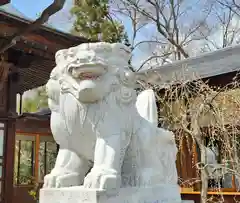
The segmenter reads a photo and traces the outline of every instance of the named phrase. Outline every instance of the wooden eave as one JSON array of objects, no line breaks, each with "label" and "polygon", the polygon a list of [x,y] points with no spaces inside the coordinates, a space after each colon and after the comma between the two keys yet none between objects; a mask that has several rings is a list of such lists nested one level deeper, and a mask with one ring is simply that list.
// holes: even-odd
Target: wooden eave
[{"label": "wooden eave", "polygon": [[48,120],[49,122],[51,114],[51,110],[48,108],[44,108],[39,111],[37,112],[32,112],[30,113],[26,112],[21,114],[18,118],[19,119],[25,119],[25,118],[29,119],[42,120]]},{"label": "wooden eave", "polygon": [[10,0],[1,0],[0,2],[0,6],[2,6],[6,4],[10,3]]},{"label": "wooden eave", "polygon": [[25,117],[26,118],[17,119],[16,122],[16,132],[26,134],[46,134],[51,135],[50,123],[49,120],[41,120]]},{"label": "wooden eave", "polygon": [[[62,32],[52,28],[44,26],[41,26],[40,28],[24,36],[25,40],[29,40],[31,42],[40,43],[47,46],[54,45],[58,48],[66,48],[71,46],[75,46],[82,43],[89,42],[90,42],[90,40],[80,37],[74,36],[70,34]],[[8,37],[6,35],[11,35],[16,32],[19,28],[23,28],[31,23],[31,21],[18,17],[0,10],[0,19],[1,23],[0,25],[3,29],[0,30],[0,33],[4,36],[4,32],[6,32],[5,37]],[[6,31],[7,28],[10,29]]]},{"label": "wooden eave", "polygon": [[31,133],[40,134],[51,134],[50,125],[50,121],[51,111],[49,108],[45,108],[36,112],[30,113],[22,113],[16,120],[16,131],[19,132],[28,133],[33,134]]},{"label": "wooden eave", "polygon": [[[237,46],[232,46],[222,49],[200,55],[196,57],[193,57],[179,61],[174,62],[170,64],[164,65],[160,67],[156,66],[150,69],[147,77],[149,81],[154,81],[163,86],[163,88],[165,84],[177,84],[182,82],[193,81],[197,79],[202,79],[209,82],[212,86],[219,86],[224,85],[230,83],[239,71],[240,69],[240,63],[239,59],[240,51],[240,45],[235,45]],[[160,80],[156,75],[160,76]]]}]

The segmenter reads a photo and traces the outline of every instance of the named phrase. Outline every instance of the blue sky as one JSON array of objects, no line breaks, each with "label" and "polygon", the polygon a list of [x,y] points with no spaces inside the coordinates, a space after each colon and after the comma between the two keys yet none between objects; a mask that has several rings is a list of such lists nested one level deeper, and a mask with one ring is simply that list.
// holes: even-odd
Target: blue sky
[{"label": "blue sky", "polygon": [[[50,0],[40,0],[36,1],[30,0],[11,0],[11,3],[15,8],[26,16],[32,19],[36,19],[41,12],[42,11],[49,5],[54,1]],[[72,0],[67,0],[64,6],[64,8],[52,17],[50,19],[49,24],[53,25],[54,27],[65,31],[70,29],[71,27],[71,21],[69,18],[71,17],[69,13],[72,3]]]},{"label": "blue sky", "polygon": [[11,4],[17,9],[25,15],[29,17],[34,19],[36,18],[38,13],[50,4],[53,1],[47,0],[40,0],[36,1],[30,0],[11,0]]},{"label": "blue sky", "polygon": [[[11,0],[11,3],[15,8],[28,17],[35,20],[40,13],[42,11],[49,5],[54,1],[50,0],[38,0],[37,2],[32,0]],[[69,13],[70,8],[71,10],[73,0],[66,0],[66,2],[63,9],[56,14],[52,17],[50,19],[49,23],[55,27],[62,30],[67,30],[72,27],[71,26],[71,16]],[[131,26],[129,22],[124,19],[121,19],[124,21],[125,27],[129,33],[130,31],[131,33]]]}]

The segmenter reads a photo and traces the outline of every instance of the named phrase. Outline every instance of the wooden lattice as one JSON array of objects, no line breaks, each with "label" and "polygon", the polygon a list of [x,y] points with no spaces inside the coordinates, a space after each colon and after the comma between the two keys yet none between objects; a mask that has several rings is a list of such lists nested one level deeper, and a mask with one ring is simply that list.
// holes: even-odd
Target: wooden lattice
[{"label": "wooden lattice", "polygon": [[2,90],[6,81],[7,80],[10,69],[10,64],[3,61],[0,61],[0,91]]}]

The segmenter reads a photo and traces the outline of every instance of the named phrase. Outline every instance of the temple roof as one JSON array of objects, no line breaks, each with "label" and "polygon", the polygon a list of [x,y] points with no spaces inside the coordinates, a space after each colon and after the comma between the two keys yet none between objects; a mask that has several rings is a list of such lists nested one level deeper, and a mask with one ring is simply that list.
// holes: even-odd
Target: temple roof
[{"label": "temple roof", "polygon": [[[9,14],[16,17],[17,18],[24,20],[26,20],[30,22],[34,21],[33,20],[22,13],[17,9],[10,3],[8,4],[6,4],[2,6],[0,6],[0,11],[1,13],[5,13],[7,15]],[[60,32],[64,32],[61,30],[61,31],[57,29],[51,25],[47,22],[43,25],[46,27]]]},{"label": "temple roof", "polygon": [[171,63],[161,66],[154,66],[150,69],[146,71],[142,71],[142,75],[147,75],[148,81],[151,82],[151,81],[164,87],[165,85],[174,84],[201,79],[208,80],[212,85],[217,86],[225,85],[233,81],[232,80],[240,70],[240,63],[239,59],[240,51],[240,44],[232,46],[210,52],[202,54],[198,56],[185,59]]},{"label": "temple roof", "polygon": [[0,10],[3,12],[5,12],[13,15],[20,18],[24,19],[28,19],[27,17],[18,10],[10,3],[8,4],[6,4],[2,6],[0,6]]},{"label": "temple roof", "polygon": [[[60,31],[47,24],[46,24],[38,29],[24,35],[20,39],[16,44],[7,50],[8,57],[7,62],[14,64],[18,68],[19,76],[19,85],[16,93],[22,93],[26,91],[43,85],[48,81],[49,75],[51,71],[55,65],[55,54],[58,50],[67,48],[78,45],[82,43],[91,42],[88,39],[81,37],[71,35],[71,34]],[[23,14],[16,9],[10,4],[5,5],[0,7],[0,40],[1,44],[6,43],[10,37],[24,27],[28,26],[32,21]]]}]

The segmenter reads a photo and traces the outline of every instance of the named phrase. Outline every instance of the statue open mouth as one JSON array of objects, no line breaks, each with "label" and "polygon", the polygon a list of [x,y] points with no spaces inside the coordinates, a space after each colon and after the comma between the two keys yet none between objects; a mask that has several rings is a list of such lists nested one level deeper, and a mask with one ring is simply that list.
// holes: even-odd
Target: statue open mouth
[{"label": "statue open mouth", "polygon": [[91,72],[87,72],[79,74],[79,79],[84,80],[94,80],[98,79],[101,75]]},{"label": "statue open mouth", "polygon": [[107,72],[107,68],[101,64],[100,65],[96,67],[96,63],[95,65],[89,64],[83,66],[73,67],[72,68],[72,74],[74,78],[77,78],[81,80],[95,80],[102,76],[103,75]]}]

